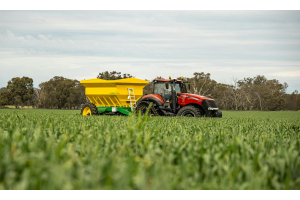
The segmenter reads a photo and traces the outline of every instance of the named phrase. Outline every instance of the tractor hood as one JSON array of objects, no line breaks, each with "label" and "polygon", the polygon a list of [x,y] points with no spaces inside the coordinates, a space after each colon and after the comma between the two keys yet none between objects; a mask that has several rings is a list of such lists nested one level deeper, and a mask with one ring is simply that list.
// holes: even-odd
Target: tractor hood
[{"label": "tractor hood", "polygon": [[190,93],[178,93],[178,95],[183,96],[185,96],[195,98],[202,100],[208,100],[213,101],[215,100],[204,96],[192,94]]}]

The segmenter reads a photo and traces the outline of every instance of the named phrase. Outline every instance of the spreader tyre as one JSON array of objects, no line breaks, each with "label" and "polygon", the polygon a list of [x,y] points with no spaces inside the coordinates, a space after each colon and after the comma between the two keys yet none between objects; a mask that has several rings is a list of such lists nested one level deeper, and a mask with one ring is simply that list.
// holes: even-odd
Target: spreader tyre
[{"label": "spreader tyre", "polygon": [[199,109],[193,106],[186,106],[182,108],[181,108],[177,114],[177,116],[184,117],[201,117],[201,114]]},{"label": "spreader tyre", "polygon": [[83,116],[98,115],[97,107],[93,104],[91,103],[87,103],[85,104],[84,104],[81,110],[81,115]]}]

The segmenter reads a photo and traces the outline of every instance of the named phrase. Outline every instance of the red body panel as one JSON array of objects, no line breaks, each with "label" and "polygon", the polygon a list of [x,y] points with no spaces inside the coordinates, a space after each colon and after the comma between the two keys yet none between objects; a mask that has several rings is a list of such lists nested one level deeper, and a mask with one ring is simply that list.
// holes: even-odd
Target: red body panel
[{"label": "red body panel", "polygon": [[[193,94],[185,93],[178,93],[178,103],[179,105],[184,106],[188,104],[195,103],[201,105],[203,101],[204,100],[208,100],[213,101],[215,100],[204,96],[202,96]],[[162,97],[158,94],[150,94],[142,97],[142,99],[146,98],[147,97],[152,97],[157,99],[164,104],[165,103]],[[189,98],[190,97],[192,98]]]},{"label": "red body panel", "polygon": [[[178,93],[178,104],[182,106],[184,106],[191,103],[195,103],[201,105],[203,101],[203,100],[207,100],[214,101],[213,99],[206,97],[198,95],[186,93]],[[192,98],[189,98],[190,97]]]},{"label": "red body panel", "polygon": [[141,98],[143,99],[147,97],[152,97],[157,99],[163,103],[164,104],[165,103],[162,97],[158,94],[148,94],[150,95],[146,95]]}]

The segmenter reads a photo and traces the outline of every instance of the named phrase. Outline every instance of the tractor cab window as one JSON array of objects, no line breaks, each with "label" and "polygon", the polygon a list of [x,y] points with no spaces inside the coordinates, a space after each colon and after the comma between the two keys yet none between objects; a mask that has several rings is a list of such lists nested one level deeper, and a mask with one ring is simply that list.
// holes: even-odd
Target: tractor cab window
[{"label": "tractor cab window", "polygon": [[181,87],[181,93],[187,93],[187,88],[184,82],[183,84],[182,82]]},{"label": "tractor cab window", "polygon": [[176,83],[175,85],[175,89],[176,93],[181,93],[181,84],[180,83]]},{"label": "tractor cab window", "polygon": [[[187,93],[187,88],[185,84],[186,83],[181,82],[180,84],[179,82],[177,86],[177,82],[176,85],[176,92],[179,93]],[[178,87],[178,90],[177,88]]]},{"label": "tractor cab window", "polygon": [[168,89],[165,88],[165,82],[156,82],[154,88],[154,94],[158,94],[161,95],[164,100],[171,100],[171,89],[170,85]]}]

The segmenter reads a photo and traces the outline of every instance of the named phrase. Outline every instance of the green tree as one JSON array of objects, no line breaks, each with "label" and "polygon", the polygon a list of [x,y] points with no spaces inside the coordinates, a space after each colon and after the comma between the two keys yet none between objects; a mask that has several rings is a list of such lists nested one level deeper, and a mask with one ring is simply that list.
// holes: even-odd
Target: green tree
[{"label": "green tree", "polygon": [[75,108],[79,108],[80,104],[82,104],[86,102],[85,90],[84,86],[82,86],[78,80],[68,79],[60,76],[56,76],[48,81],[44,82],[39,85],[40,89],[35,92],[35,106],[39,108],[48,108],[57,109],[66,108],[70,109],[74,107]]},{"label": "green tree", "polygon": [[285,101],[286,103],[286,109],[289,110],[299,110],[300,108],[300,94],[298,94],[298,90],[296,90],[291,94],[287,94],[286,97]]},{"label": "green tree", "polygon": [[0,89],[0,106],[8,105],[10,101],[10,94],[7,88],[5,87],[4,87]]},{"label": "green tree", "polygon": [[251,109],[262,110],[280,110],[284,108],[286,104],[285,95],[286,97],[286,88],[289,86],[285,83],[281,84],[278,80],[274,79],[273,80],[269,80],[265,77],[261,75],[257,75],[256,77],[250,78],[246,78],[238,81],[238,89],[240,89],[243,95],[241,101],[243,101],[244,105],[243,109],[248,109],[253,110]]},{"label": "green tree", "polygon": [[67,99],[67,103],[64,105],[70,109],[70,107],[79,108],[80,106],[80,104],[84,103],[88,100],[85,95],[85,87],[82,85],[81,85],[79,81],[75,80],[74,79],[74,83],[70,89],[70,94],[68,98]]},{"label": "green tree", "polygon": [[151,81],[146,79],[144,80],[149,82],[150,83],[143,88],[143,93],[144,95],[148,94],[152,94],[153,92],[154,83]]},{"label": "green tree", "polygon": [[8,102],[14,105],[18,109],[20,105],[25,105],[27,101],[32,99],[33,91],[33,79],[28,77],[23,76],[22,78],[18,77],[12,78],[10,81],[9,80],[6,88],[7,89],[2,92],[1,93],[1,102],[4,103],[8,103]]},{"label": "green tree", "polygon": [[201,95],[210,97],[212,96],[212,92],[216,86],[217,82],[216,81],[211,79],[210,77],[210,73],[206,73],[206,75],[204,72],[198,73],[200,72],[194,72],[193,75],[195,75],[191,78],[187,78],[183,80],[191,83],[191,93]]},{"label": "green tree", "polygon": [[111,71],[113,72],[104,71],[106,72],[99,73],[97,77],[98,79],[111,80],[115,80],[127,78],[132,78],[133,76],[129,74],[124,73],[122,76],[121,72]]}]

